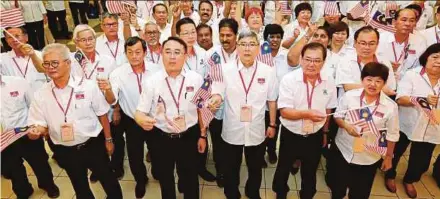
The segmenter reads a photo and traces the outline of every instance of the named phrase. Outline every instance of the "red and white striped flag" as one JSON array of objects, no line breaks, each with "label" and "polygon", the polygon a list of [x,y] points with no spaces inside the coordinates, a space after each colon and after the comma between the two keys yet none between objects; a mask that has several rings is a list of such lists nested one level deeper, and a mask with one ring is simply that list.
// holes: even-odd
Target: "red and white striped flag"
[{"label": "red and white striped flag", "polygon": [[212,78],[210,79],[214,82],[223,82],[223,77],[221,67],[220,55],[216,52],[214,52],[210,59],[207,62],[209,70],[208,76]]},{"label": "red and white striped flag", "polygon": [[20,8],[11,8],[13,9],[1,10],[0,19],[0,25],[2,28],[13,27],[20,27],[25,25],[24,19],[21,11]]},{"label": "red and white striped flag", "polygon": [[392,20],[393,19],[384,17],[384,14],[378,10],[377,9],[371,17],[370,11],[371,10],[367,9],[367,12],[364,18],[364,20],[366,24],[378,29],[380,29],[393,33],[396,31],[393,25],[392,24]]},{"label": "red and white striped flag", "polygon": [[179,125],[177,123],[170,119],[168,117],[166,114],[166,106],[164,101],[162,97],[160,95],[157,102],[157,105],[156,110],[160,110],[162,111],[157,111],[156,114],[159,115],[163,114],[166,121],[171,128],[172,128],[174,134],[175,133],[179,133],[183,131],[183,129],[180,129]]},{"label": "red and white striped flag", "polygon": [[258,56],[257,54],[256,60],[261,62],[272,67],[274,66],[274,61],[271,53],[271,49],[269,43],[270,42],[265,41],[261,46],[260,54]]},{"label": "red and white striped flag", "polygon": [[204,127],[208,127],[210,123],[214,117],[214,114],[205,106],[205,102],[208,100],[211,95],[211,83],[212,83],[211,79],[208,75],[204,80],[204,82],[200,88],[198,90],[191,101],[194,105],[195,104],[200,111],[202,120]]},{"label": "red and white striped flag", "polygon": [[125,12],[124,4],[127,5],[131,6],[136,7],[136,4],[133,2],[135,1],[127,0],[107,0],[106,2],[106,6],[109,12],[113,14],[117,14]]},{"label": "red and white striped flag", "polygon": [[324,14],[330,16],[340,15],[340,13],[338,7],[337,2],[333,0],[326,0],[325,3]]},{"label": "red and white striped flag", "polygon": [[16,128],[14,129],[1,134],[1,139],[0,152],[2,151],[17,140],[22,137],[26,135],[28,132],[29,127],[26,127],[22,128]]},{"label": "red and white striped flag", "polygon": [[394,1],[386,1],[386,7],[385,16],[388,18],[394,18],[394,14],[397,12],[398,8],[398,6],[396,2]]},{"label": "red and white striped flag", "polygon": [[283,15],[292,15],[292,10],[290,4],[289,6],[289,1],[280,1],[281,13]]},{"label": "red and white striped flag", "polygon": [[361,1],[352,8],[349,13],[350,13],[353,19],[356,19],[360,17],[368,10],[368,6],[369,6],[368,0],[366,1]]},{"label": "red and white striped flag", "polygon": [[427,118],[433,123],[437,125],[439,125],[440,123],[440,121],[437,121],[427,100],[427,98],[423,97],[415,97],[411,96],[410,99],[410,100],[414,106],[418,107],[417,108],[422,110]]}]

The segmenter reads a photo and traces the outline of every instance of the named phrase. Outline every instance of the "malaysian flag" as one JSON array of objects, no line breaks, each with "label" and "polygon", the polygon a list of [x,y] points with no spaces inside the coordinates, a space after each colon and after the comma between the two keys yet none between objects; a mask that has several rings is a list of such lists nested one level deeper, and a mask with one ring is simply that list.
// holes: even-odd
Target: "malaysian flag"
[{"label": "malaysian flag", "polygon": [[196,93],[191,101],[194,105],[195,104],[200,111],[203,124],[204,127],[208,127],[210,122],[211,122],[214,117],[214,115],[205,105],[205,103],[209,98],[211,94],[211,79],[209,76],[204,79],[204,82],[200,88]]},{"label": "malaysian flag", "polygon": [[25,127],[21,128],[16,128],[14,129],[1,134],[1,139],[0,152],[2,151],[17,140],[22,137],[26,135],[28,132],[29,127]]},{"label": "malaysian flag", "polygon": [[288,16],[292,15],[292,10],[290,4],[289,6],[289,1],[282,1],[280,2],[281,14],[284,15],[288,15]]},{"label": "malaysian flag", "polygon": [[216,52],[214,52],[210,59],[207,62],[208,65],[210,70],[209,71],[209,75],[207,76],[211,77],[211,80],[215,82],[223,82],[222,72],[220,62],[221,64],[220,55]]},{"label": "malaysian flag", "polygon": [[127,5],[131,6],[136,7],[134,1],[126,0],[107,0],[106,2],[106,6],[109,12],[113,14],[117,14],[125,12],[124,4]]},{"label": "malaysian flag", "polygon": [[368,11],[367,14],[364,19],[366,24],[372,26],[372,27],[380,29],[393,33],[396,31],[392,24],[392,19],[394,18],[386,18],[385,14],[384,14],[378,10],[376,10],[373,15],[374,16],[370,17],[371,16]]},{"label": "malaysian flag", "polygon": [[1,10],[0,21],[0,25],[2,28],[13,27],[20,27],[25,25],[24,19],[21,11],[20,8],[11,8],[13,9]]},{"label": "malaysian flag", "polygon": [[82,68],[84,68],[86,66],[87,62],[86,56],[84,54],[81,50],[77,50],[74,55],[75,60],[79,63]]},{"label": "malaysian flag", "polygon": [[166,114],[166,106],[164,101],[162,97],[160,95],[157,102],[156,111],[156,113],[158,116],[162,114],[164,115],[164,118],[170,127],[172,128],[174,134],[175,133],[179,133],[183,131],[183,129],[180,129],[180,128],[173,120],[169,119],[167,115]]},{"label": "malaysian flag", "polygon": [[386,7],[385,16],[388,18],[394,18],[394,16],[396,13],[398,9],[398,6],[396,2],[394,1],[386,1]]},{"label": "malaysian flag", "polygon": [[431,122],[437,125],[439,125],[440,123],[435,117],[435,116],[432,111],[428,102],[427,98],[423,97],[410,97],[410,100],[414,106],[415,106],[423,111],[426,117],[428,117]]},{"label": "malaysian flag", "polygon": [[273,56],[272,58],[271,49],[269,43],[270,42],[265,41],[261,46],[260,54],[257,56],[256,60],[273,67],[274,65]]},{"label": "malaysian flag", "polygon": [[325,3],[324,14],[330,16],[340,15],[340,14],[337,3],[335,0],[326,0]]},{"label": "malaysian flag", "polygon": [[350,13],[353,19],[356,19],[360,17],[368,10],[368,6],[369,4],[368,0],[362,0],[351,9],[349,13]]}]

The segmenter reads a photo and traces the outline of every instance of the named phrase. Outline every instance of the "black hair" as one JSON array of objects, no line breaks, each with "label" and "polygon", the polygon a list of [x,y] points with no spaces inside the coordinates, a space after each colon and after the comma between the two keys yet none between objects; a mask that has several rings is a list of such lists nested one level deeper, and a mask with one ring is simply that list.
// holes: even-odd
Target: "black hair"
[{"label": "black hair", "polygon": [[236,20],[228,18],[226,18],[222,19],[219,23],[219,30],[224,27],[226,27],[231,28],[235,35],[237,35],[238,31],[238,24]]},{"label": "black hair", "polygon": [[207,0],[202,0],[199,2],[198,9],[200,12],[200,7],[202,3],[206,3],[210,5],[211,7],[212,12],[213,10],[213,3],[212,5],[211,1]]},{"label": "black hair", "polygon": [[297,18],[300,12],[304,10],[309,10],[312,14],[313,12],[313,10],[310,4],[305,2],[299,4],[295,7],[294,11],[296,19]]},{"label": "black hair", "polygon": [[168,12],[168,8],[165,4],[161,3],[157,3],[159,4],[154,5],[152,9],[154,14],[155,12],[155,11],[158,6],[162,6],[165,7],[167,14]]},{"label": "black hair", "polygon": [[365,77],[371,76],[369,77],[379,77],[386,82],[388,78],[389,74],[389,68],[383,64],[382,63],[374,62],[368,62],[364,67],[361,72],[361,77],[362,81]]},{"label": "black hair", "polygon": [[[417,14],[413,11],[415,10],[411,10],[414,8],[406,8],[398,10],[394,16],[394,20],[397,20],[399,17],[401,12],[406,10],[410,10],[414,12],[415,16]],[[422,13],[420,12],[419,12],[420,14]]]},{"label": "black hair", "polygon": [[304,57],[304,55],[307,49],[308,50],[313,50],[320,49],[322,51],[323,59],[324,60],[325,60],[327,55],[327,51],[326,47],[325,47],[320,43],[314,42],[310,42],[312,43],[307,44],[302,48],[301,53],[301,57]]},{"label": "black hair", "polygon": [[357,41],[357,37],[358,39],[360,33],[364,33],[373,32],[375,33],[377,37],[377,41],[379,41],[380,37],[380,35],[378,31],[376,30],[378,29],[376,29],[371,26],[365,26],[361,28],[356,31],[354,35],[354,40]]},{"label": "black hair", "polygon": [[436,12],[438,14],[440,14],[440,6],[438,6]]},{"label": "black hair", "polygon": [[182,25],[189,24],[193,24],[195,28],[196,26],[196,25],[194,21],[190,18],[188,17],[184,17],[186,18],[183,18],[177,21],[176,26],[176,33],[179,34],[180,34],[181,28]]},{"label": "black hair", "polygon": [[181,44],[184,48],[185,53],[187,53],[187,45],[181,38],[172,36],[170,37],[162,43],[162,49],[164,49],[163,46],[164,48],[165,44],[171,41],[175,41]]},{"label": "black hair", "polygon": [[419,58],[419,62],[421,66],[425,67],[427,62],[428,57],[433,54],[436,53],[440,53],[440,43],[435,43],[430,46],[423,52]]},{"label": "black hair", "polygon": [[284,31],[282,27],[280,25],[276,24],[270,24],[266,25],[266,26],[264,30],[263,37],[266,42],[267,40],[269,35],[279,34],[281,35],[281,39],[282,39],[284,35]]},{"label": "black hair", "polygon": [[[23,34],[27,35],[27,30],[23,27],[25,26],[22,26],[18,27],[8,27],[4,29],[7,31],[11,29],[16,28],[21,30]],[[6,32],[5,35],[8,35]]]},{"label": "black hair", "polygon": [[128,46],[133,46],[137,44],[138,42],[142,42],[141,43],[143,50],[143,52],[146,52],[147,49],[147,45],[145,41],[144,40],[137,36],[132,36],[134,37],[129,37],[126,41],[124,45],[124,49],[126,53],[127,49]]},{"label": "black hair", "polygon": [[333,34],[337,32],[345,31],[347,35],[347,39],[349,37],[349,33],[350,31],[348,25],[344,22],[341,21],[337,22],[335,24],[331,24],[328,28],[329,32],[329,37],[332,38]]},{"label": "black hair", "polygon": [[[419,13],[418,16],[415,17],[419,18],[420,17],[422,13],[422,9],[421,6],[420,6],[416,4],[411,4],[407,6],[406,9],[410,9],[415,10]],[[396,19],[397,21],[397,18]]]},{"label": "black hair", "polygon": [[196,31],[198,32],[202,29],[204,28],[208,28],[212,36],[212,28],[206,24],[201,23],[196,27]]}]

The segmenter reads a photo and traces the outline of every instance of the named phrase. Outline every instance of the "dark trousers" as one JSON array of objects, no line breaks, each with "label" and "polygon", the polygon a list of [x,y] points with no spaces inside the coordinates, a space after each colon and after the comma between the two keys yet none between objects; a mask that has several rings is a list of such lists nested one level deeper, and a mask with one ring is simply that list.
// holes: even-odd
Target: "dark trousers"
[{"label": "dark trousers", "polygon": [[31,140],[26,136],[16,141],[1,152],[1,160],[2,171],[10,176],[12,183],[12,189],[18,198],[28,198],[32,193],[32,187],[28,179],[25,168],[23,164],[23,159],[27,161],[33,170],[37,178],[39,187],[46,188],[54,186],[53,174],[51,168],[48,163],[48,155],[44,147],[44,142],[43,138],[36,140]]},{"label": "dark trousers", "polygon": [[[55,38],[61,38],[59,37],[67,38],[68,34],[68,28],[66,20],[66,10],[57,11],[53,11],[47,10],[48,24],[52,34]],[[58,25],[59,22],[60,28]]]},{"label": "dark trousers", "polygon": [[114,174],[109,166],[109,159],[106,151],[103,133],[101,133],[98,137],[92,138],[82,144],[70,147],[61,145],[54,145],[54,153],[56,153],[60,161],[62,161],[65,169],[72,183],[77,198],[83,198],[85,199],[94,198],[93,194],[90,188],[87,175],[87,170],[88,168],[96,175],[102,186],[108,198],[112,198],[117,199],[122,198],[122,193],[120,185]]},{"label": "dark trousers", "polygon": [[385,178],[390,179],[394,179],[396,176],[396,169],[400,159],[406,150],[409,144],[411,143],[410,155],[409,156],[408,167],[404,177],[403,182],[409,184],[417,182],[421,179],[422,174],[428,170],[432,155],[434,149],[436,145],[431,143],[423,142],[411,142],[406,135],[402,132],[400,132],[400,136],[399,140],[396,144],[394,151],[394,157],[392,163],[393,167],[385,173]]},{"label": "dark trousers", "polygon": [[[212,149],[213,159],[215,163],[216,172],[216,176],[223,175],[223,173],[221,169],[222,157],[222,147],[223,141],[221,137],[222,128],[223,122],[223,120],[218,120],[214,118],[211,122],[209,128],[210,135],[212,143]],[[206,151],[205,161],[206,163],[207,150]]]},{"label": "dark trousers", "polygon": [[25,24],[24,28],[26,29],[28,36],[29,40],[29,44],[32,45],[33,48],[37,50],[41,50],[43,49],[45,45],[44,34],[44,24],[42,19],[41,21],[25,23]]},{"label": "dark trousers", "polygon": [[223,148],[223,154],[227,155],[224,162],[222,164],[224,165],[223,169],[224,173],[224,191],[226,198],[231,199],[239,199],[241,196],[239,189],[240,179],[240,172],[243,154],[244,150],[246,164],[248,169],[248,178],[245,187],[245,193],[248,197],[253,199],[257,199],[261,198],[260,195],[259,190],[261,186],[262,176],[262,159],[264,155],[265,151],[265,146],[264,142],[260,144],[255,146],[233,145],[228,143],[224,141]]},{"label": "dark trousers", "polygon": [[144,184],[148,181],[147,172],[144,160],[145,155],[144,150],[145,143],[150,150],[149,138],[151,137],[151,133],[144,130],[131,118],[125,114],[121,110],[122,120],[126,135],[126,140],[127,152],[129,163],[130,169],[137,183],[144,183]]},{"label": "dark trousers", "polygon": [[331,170],[327,171],[330,178],[335,180],[329,187],[332,193],[332,199],[341,199],[345,197],[348,189],[349,189],[348,198],[353,199],[368,199],[370,195],[371,190],[376,172],[376,171],[380,164],[381,160],[371,165],[360,165],[348,163],[344,158],[339,150],[336,145],[333,145],[330,150],[331,159],[327,160],[330,165]]},{"label": "dark trousers", "polygon": [[[266,149],[268,153],[272,153],[275,154],[276,152],[276,145],[278,137],[278,130],[279,126],[277,129],[275,129],[275,136],[272,138],[267,137],[265,141],[266,147],[268,149]],[[266,130],[269,125],[270,123],[270,116],[269,111],[266,111],[265,114],[265,124]],[[280,116],[280,112],[278,109],[276,112],[276,124],[278,127],[280,123],[279,116]]]},{"label": "dark trousers", "polygon": [[184,198],[193,199],[199,199],[199,186],[197,166],[193,165],[197,161],[198,155],[197,144],[200,133],[200,129],[198,123],[188,129],[186,132],[182,132],[183,136],[179,138],[171,138],[165,135],[164,132],[157,128],[155,128],[150,132],[152,136],[151,151],[152,163],[158,178],[161,188],[162,199],[175,199],[176,197],[174,172],[174,168],[176,167],[178,176],[182,186],[180,190],[184,193]]},{"label": "dark trousers", "polygon": [[77,3],[69,2],[69,6],[71,10],[72,16],[75,26],[77,26],[80,22],[78,14],[79,14],[81,18],[81,24],[88,24],[88,21],[86,16],[87,8],[87,4],[85,3]]},{"label": "dark trousers", "polygon": [[316,172],[319,165],[321,154],[322,142],[323,136],[321,130],[316,133],[306,136],[299,135],[291,132],[282,125],[281,130],[279,160],[273,182],[273,190],[276,194],[284,198],[290,189],[287,183],[293,163],[297,160],[301,160],[301,185],[300,198],[313,198],[316,192]]},{"label": "dark trousers", "polygon": [[110,166],[112,170],[117,171],[122,171],[123,169],[123,165],[125,150],[125,140],[123,135],[124,133],[123,125],[120,123],[119,125],[115,125],[111,123],[111,130],[114,146],[114,151],[111,157]]}]

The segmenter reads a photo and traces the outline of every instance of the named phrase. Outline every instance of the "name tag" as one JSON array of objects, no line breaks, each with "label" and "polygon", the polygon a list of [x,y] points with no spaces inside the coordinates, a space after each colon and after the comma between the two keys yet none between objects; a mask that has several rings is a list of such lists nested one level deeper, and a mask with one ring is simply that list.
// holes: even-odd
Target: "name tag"
[{"label": "name tag", "polygon": [[302,131],[308,134],[311,133],[313,133],[313,122],[314,121],[310,120],[303,119]]},{"label": "name tag", "polygon": [[186,128],[186,124],[185,117],[184,115],[180,115],[173,118],[173,120],[174,122],[181,131],[184,131]]},{"label": "name tag", "polygon": [[194,91],[194,87],[192,86],[187,86],[186,88],[186,92],[193,92]]},{"label": "name tag", "polygon": [[98,67],[97,70],[99,72],[104,72],[104,68],[102,67]]},{"label": "name tag", "polygon": [[17,91],[12,91],[14,92],[10,92],[10,96],[13,97],[17,97],[19,94],[19,92]]},{"label": "name tag", "polygon": [[75,97],[78,101],[80,99],[84,99],[85,97],[86,96],[82,93],[77,93],[76,95],[75,93]]},{"label": "name tag", "polygon": [[[437,122],[440,122],[440,109],[432,109],[432,112],[433,116]],[[440,125],[440,124],[434,124],[436,123],[431,120],[429,124],[434,125]]]},{"label": "name tag", "polygon": [[259,84],[264,84],[265,82],[265,78],[258,78],[257,80]]},{"label": "name tag", "polygon": [[240,121],[243,122],[251,122],[252,120],[252,106],[250,105],[243,105],[241,106],[240,117]]},{"label": "name tag", "polygon": [[61,139],[63,142],[67,142],[74,141],[73,124],[71,123],[63,123],[60,128],[61,134]]},{"label": "name tag", "polygon": [[374,115],[380,118],[383,118],[384,117],[384,113],[377,111],[376,111]]},{"label": "name tag", "polygon": [[413,49],[408,49],[408,54],[415,54],[417,52]]},{"label": "name tag", "polygon": [[365,147],[364,148],[365,140],[363,137],[355,137],[353,143],[353,152],[356,153],[360,153],[364,151]]}]

